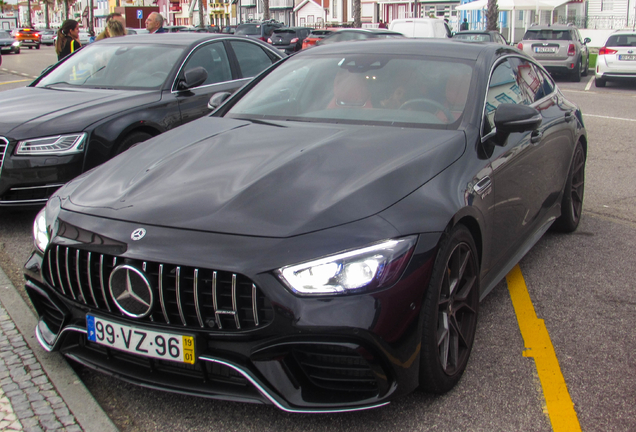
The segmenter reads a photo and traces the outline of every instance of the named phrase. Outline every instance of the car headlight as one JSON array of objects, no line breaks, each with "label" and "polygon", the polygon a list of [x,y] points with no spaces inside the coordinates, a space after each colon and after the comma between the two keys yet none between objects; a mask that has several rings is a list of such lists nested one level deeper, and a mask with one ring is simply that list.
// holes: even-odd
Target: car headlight
[{"label": "car headlight", "polygon": [[86,133],[73,134],[63,135],[25,140],[18,142],[16,153],[18,155],[40,155],[71,154],[84,152]]},{"label": "car headlight", "polygon": [[279,278],[295,293],[301,295],[321,295],[338,294],[384,288],[392,285],[400,277],[410,258],[416,243],[417,235],[403,238],[389,240],[366,247],[349,251],[303,263],[284,267],[277,271]]},{"label": "car headlight", "polygon": [[14,41],[12,44],[12,46],[15,46],[13,47],[17,46],[17,47],[21,46],[21,42],[19,41]]},{"label": "car headlight", "polygon": [[50,239],[49,234],[47,230],[46,213],[46,206],[38,213],[35,219],[33,227],[33,234],[35,247],[43,253],[48,245]]}]

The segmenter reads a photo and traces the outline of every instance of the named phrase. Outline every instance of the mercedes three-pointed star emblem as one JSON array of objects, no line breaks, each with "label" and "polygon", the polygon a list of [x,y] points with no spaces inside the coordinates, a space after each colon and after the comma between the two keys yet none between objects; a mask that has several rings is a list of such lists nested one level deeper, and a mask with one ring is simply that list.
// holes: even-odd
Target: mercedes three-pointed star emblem
[{"label": "mercedes three-pointed star emblem", "polygon": [[152,310],[154,298],[152,289],[148,280],[144,273],[133,266],[127,265],[119,265],[112,272],[109,279],[109,289],[114,302],[120,311],[126,315],[135,318],[142,318],[148,316]]}]

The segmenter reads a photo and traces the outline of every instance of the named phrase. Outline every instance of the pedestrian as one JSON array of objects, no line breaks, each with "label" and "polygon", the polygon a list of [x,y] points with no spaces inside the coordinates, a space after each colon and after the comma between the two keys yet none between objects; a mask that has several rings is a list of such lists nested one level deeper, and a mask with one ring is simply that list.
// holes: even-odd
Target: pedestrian
[{"label": "pedestrian", "polygon": [[386,23],[383,22],[383,20],[379,20],[379,23],[378,28],[386,29],[388,28],[386,24]]},{"label": "pedestrian", "polygon": [[125,36],[126,34],[126,30],[118,20],[111,20],[111,21],[107,23],[105,31],[107,35],[106,37],[112,37]]},{"label": "pedestrian", "polygon": [[[116,12],[109,14],[106,18],[106,26],[111,20],[115,20],[121,23],[122,27],[125,31],[125,20],[122,14],[118,12]],[[108,36],[105,28],[96,38],[95,40],[98,41],[102,39],[107,38]]]},{"label": "pedestrian", "polygon": [[461,24],[460,27],[460,31],[468,30],[469,29],[469,25],[467,21],[467,18],[464,18],[464,20]]},{"label": "pedestrian", "polygon": [[163,19],[162,15],[156,12],[152,12],[147,18],[145,22],[146,28],[149,33],[164,33],[168,32],[163,28],[164,17]]},{"label": "pedestrian", "polygon": [[57,33],[57,38],[55,47],[58,57],[58,61],[61,60],[81,47],[81,43],[79,41],[79,23],[73,19],[65,20]]}]

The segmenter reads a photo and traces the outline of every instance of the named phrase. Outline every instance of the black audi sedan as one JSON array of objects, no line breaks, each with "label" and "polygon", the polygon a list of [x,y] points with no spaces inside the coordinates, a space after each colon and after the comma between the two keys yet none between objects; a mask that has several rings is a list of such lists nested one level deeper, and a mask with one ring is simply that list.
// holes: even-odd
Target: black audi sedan
[{"label": "black audi sedan", "polygon": [[35,332],[41,345],[87,367],[142,386],[205,397],[270,404],[289,412],[343,412],[377,407],[418,388],[435,394],[450,391],[465,371],[476,331],[479,303],[550,227],[567,233],[576,230],[582,212],[587,138],[580,109],[568,101],[542,67],[515,48],[440,40],[394,39],[320,46],[286,58],[234,94],[216,94],[211,100],[222,103],[212,114],[144,142],[59,189],[36,218],[33,229],[36,249],[25,266],[26,289],[40,318]]},{"label": "black audi sedan", "polygon": [[208,102],[213,92],[234,91],[285,55],[263,42],[245,38],[204,33],[180,34],[142,35],[107,39],[87,46],[51,68],[27,87],[0,92],[0,206],[16,206],[43,205],[51,194],[66,182],[142,141],[210,113]]}]

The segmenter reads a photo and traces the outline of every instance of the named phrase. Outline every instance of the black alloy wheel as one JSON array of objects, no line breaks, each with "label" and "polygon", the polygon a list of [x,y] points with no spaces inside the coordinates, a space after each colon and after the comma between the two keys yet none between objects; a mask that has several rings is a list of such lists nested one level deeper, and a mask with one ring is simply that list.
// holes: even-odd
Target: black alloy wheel
[{"label": "black alloy wheel", "polygon": [[425,296],[423,308],[422,343],[420,370],[420,388],[425,391],[440,394],[447,392],[453,388],[461,377],[465,369],[472,349],[477,323],[479,300],[479,266],[475,244],[469,231],[464,225],[457,225],[445,237],[440,244],[430,283]]},{"label": "black alloy wheel", "polygon": [[600,78],[595,78],[595,87],[601,88],[606,86],[606,82],[604,79]]},{"label": "black alloy wheel", "polygon": [[561,207],[561,216],[554,222],[553,226],[554,230],[566,233],[572,232],[576,230],[579,224],[582,212],[583,204],[585,180],[585,165],[586,157],[581,143],[577,141],[572,162],[564,190]]},{"label": "black alloy wheel", "polygon": [[138,132],[133,132],[124,138],[121,143],[117,150],[117,155],[123,153],[123,152],[148,139],[154,136],[146,132],[136,131]]}]

